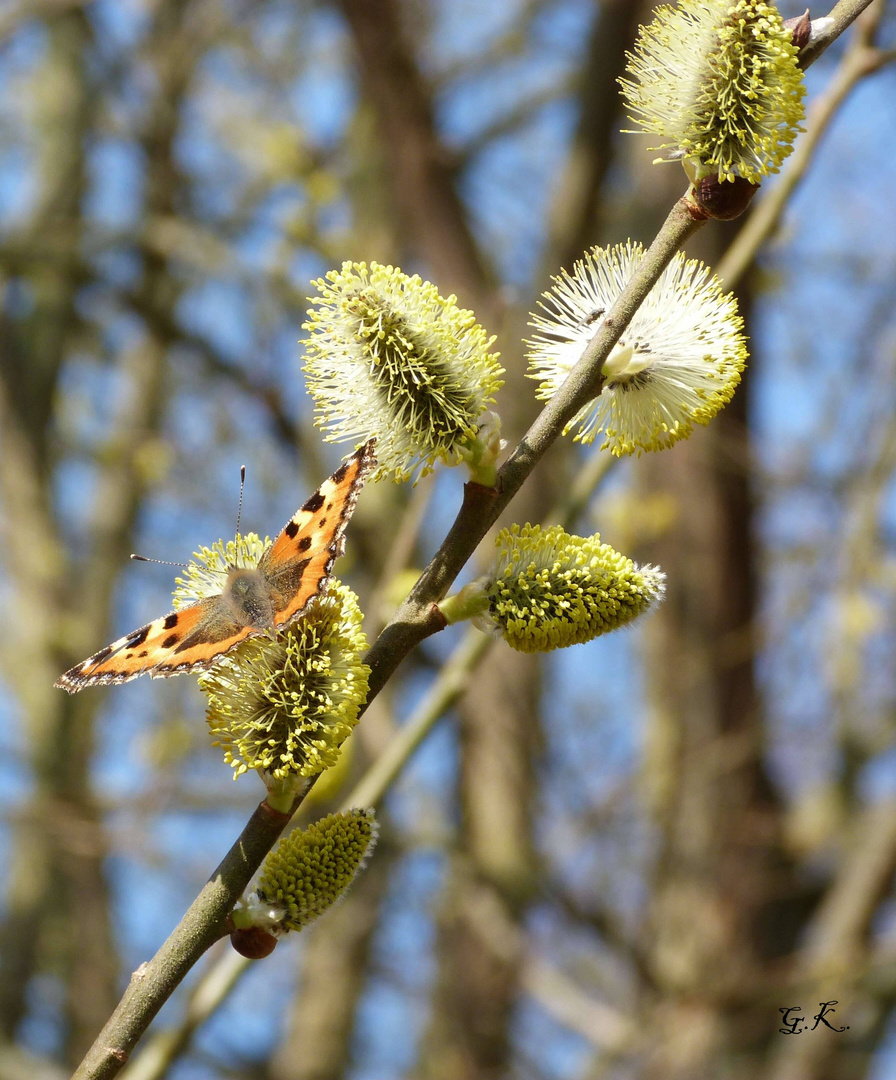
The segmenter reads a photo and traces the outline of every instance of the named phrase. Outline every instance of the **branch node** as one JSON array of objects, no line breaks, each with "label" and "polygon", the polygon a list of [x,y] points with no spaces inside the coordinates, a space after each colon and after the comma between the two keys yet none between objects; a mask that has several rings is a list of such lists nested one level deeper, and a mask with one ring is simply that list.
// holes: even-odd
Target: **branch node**
[{"label": "branch node", "polygon": [[465,501],[468,494],[471,498],[485,496],[492,499],[498,496],[501,490],[501,478],[499,476],[494,486],[483,485],[475,481],[469,481],[464,484],[465,494]]},{"label": "branch node", "polygon": [[282,812],[274,808],[264,799],[259,805],[258,810],[261,815],[266,817],[273,822],[287,822],[292,816],[291,812]]}]

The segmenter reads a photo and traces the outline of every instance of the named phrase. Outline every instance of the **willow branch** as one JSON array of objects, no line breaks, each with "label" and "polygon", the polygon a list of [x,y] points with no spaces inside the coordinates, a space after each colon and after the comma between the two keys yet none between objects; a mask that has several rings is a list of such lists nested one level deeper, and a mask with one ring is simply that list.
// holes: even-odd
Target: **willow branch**
[{"label": "willow branch", "polygon": [[[395,733],[343,802],[341,809],[376,806],[410,761],[415,751],[466,690],[473,673],[497,640],[469,627],[413,712]],[[191,1036],[221,1005],[252,961],[230,951],[208,967],[191,990],[181,1019],[174,1025],[150,1038],[137,1060],[124,1071],[128,1080],[161,1080],[169,1066],[188,1044]],[[578,472],[571,486],[546,517],[546,523],[560,522],[571,529],[589,500],[618,459],[610,455],[592,454]]]},{"label": "willow branch", "polygon": [[827,16],[824,28],[800,51],[800,64],[805,69],[816,61],[822,54],[875,0],[840,0]]},{"label": "willow branch", "polygon": [[73,1080],[102,1079],[115,1076],[128,1059],[130,1052],[159,1010],[203,953],[226,932],[226,919],[238,898],[287,823],[290,815],[277,813],[263,803],[254,812],[237,841],[221,862],[175,929],[150,962],[143,965],[134,973],[121,1001],[74,1075]]},{"label": "willow branch", "polygon": [[138,1058],[126,1068],[124,1074],[128,1080],[155,1080],[164,1076],[171,1065],[188,1046],[193,1034],[225,1001],[252,962],[228,947],[226,951],[203,974],[201,979],[192,988],[180,1019],[176,1025],[159,1032],[144,1045]]},{"label": "willow branch", "polygon": [[[580,408],[599,393],[602,380],[601,369],[610,351],[676,251],[703,223],[694,219],[683,198],[674,207],[647,254],[563,386],[544,409],[499,472],[498,488],[492,491],[468,483],[460,511],[446,539],[391,623],[384,629],[364,659],[371,668],[369,705],[405,656],[419,642],[445,625],[433,603],[441,598],[502,510],[506,507],[545,452]],[[117,1074],[154,1016],[198,959],[226,930],[225,919],[292,815],[276,814],[264,801],[256,810],[241,835],[154,958],[135,973],[122,1000],[72,1079],[104,1080]]]},{"label": "willow branch", "polygon": [[405,656],[424,639],[445,625],[434,604],[442,598],[491,526],[513,498],[546,451],[583,406],[599,394],[602,383],[601,368],[628,323],[678,249],[697,231],[703,222],[693,218],[684,197],[676,203],[637,270],[616,301],[570,375],[541,413],[499,471],[497,488],[487,489],[467,484],[463,504],[447,536],[410,594],[368,652],[365,661],[371,668],[369,701],[374,698]]},{"label": "willow branch", "polygon": [[778,181],[757,204],[716,268],[716,275],[727,289],[734,289],[762,246],[771,236],[777,227],[787,203],[805,175],[823,137],[841,106],[859,81],[896,59],[896,51],[875,48],[873,38],[883,12],[881,4],[875,4],[857,19],[856,32],[826,92],[815,99],[809,112],[804,135],[797,142]]}]

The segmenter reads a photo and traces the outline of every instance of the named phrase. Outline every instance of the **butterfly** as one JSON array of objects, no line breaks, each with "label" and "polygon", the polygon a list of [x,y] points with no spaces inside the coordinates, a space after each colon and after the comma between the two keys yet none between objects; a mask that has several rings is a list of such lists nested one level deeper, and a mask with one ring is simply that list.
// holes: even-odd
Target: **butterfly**
[{"label": "butterfly", "polygon": [[373,439],[347,459],[295,513],[254,568],[229,566],[222,592],[159,618],[118,639],[58,677],[54,685],[73,694],[88,685],[126,682],[146,672],[157,678],[207,669],[248,637],[282,630],[301,616],[313,599],[326,591],[332,567],[344,548],[343,535],[366,477],[376,464]]}]

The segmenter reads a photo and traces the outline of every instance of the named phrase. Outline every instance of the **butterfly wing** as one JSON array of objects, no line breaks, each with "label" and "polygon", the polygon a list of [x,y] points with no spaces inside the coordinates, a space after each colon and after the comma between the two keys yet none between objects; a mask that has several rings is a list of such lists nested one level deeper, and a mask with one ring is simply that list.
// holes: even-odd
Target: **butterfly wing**
[{"label": "butterfly wing", "polygon": [[334,562],[342,554],[344,532],[356,504],[358,493],[366,477],[377,463],[374,453],[375,440],[371,440],[350,457],[305,503],[290,520],[262,558],[258,568],[267,582],[274,611],[274,627],[282,628],[300,616],[312,599],[325,591]]},{"label": "butterfly wing", "polygon": [[240,625],[222,602],[220,596],[215,596],[163,616],[119,639],[60,676],[53,685],[74,694],[85,686],[126,682],[146,672],[155,677],[166,677],[189,671],[206,669],[257,629]]},{"label": "butterfly wing", "polygon": [[[257,625],[247,625],[221,596],[215,596],[159,618],[121,638],[61,675],[54,685],[74,694],[85,686],[125,682],[147,672],[153,677],[167,677],[188,671],[205,670],[246,638],[265,631]],[[359,489],[376,462],[373,439],[351,456],[297,511],[262,558],[258,567],[268,588],[273,609],[273,626],[281,627],[298,618],[312,598],[325,590],[334,561],[342,552],[344,532],[355,506]]]}]

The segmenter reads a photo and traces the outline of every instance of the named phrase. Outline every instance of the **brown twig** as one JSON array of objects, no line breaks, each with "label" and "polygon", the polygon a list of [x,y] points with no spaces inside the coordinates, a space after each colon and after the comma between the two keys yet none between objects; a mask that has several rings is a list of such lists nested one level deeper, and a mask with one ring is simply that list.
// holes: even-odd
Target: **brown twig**
[{"label": "brown twig", "polygon": [[822,139],[839,109],[858,82],[896,58],[896,51],[879,49],[873,45],[874,34],[883,12],[882,5],[873,5],[856,20],[856,31],[826,92],[814,100],[808,116],[805,133],[797,142],[779,180],[757,204],[716,268],[716,275],[727,289],[734,289],[762,246],[773,233],[794,191],[804,177]]}]

